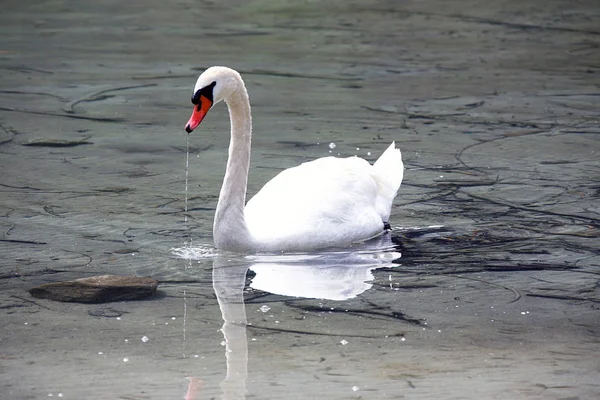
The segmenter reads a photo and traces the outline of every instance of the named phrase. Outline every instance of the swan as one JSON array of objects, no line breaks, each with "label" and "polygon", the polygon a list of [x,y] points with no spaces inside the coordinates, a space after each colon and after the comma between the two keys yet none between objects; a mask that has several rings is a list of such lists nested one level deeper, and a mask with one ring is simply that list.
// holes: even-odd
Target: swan
[{"label": "swan", "polygon": [[404,169],[400,150],[396,149],[394,141],[374,164],[355,156],[346,158],[324,157],[282,171],[266,184],[249,202],[245,204],[250,161],[252,128],[249,97],[240,73],[227,67],[215,66],[207,69],[199,77],[194,88],[192,99],[194,109],[185,129],[188,134],[197,128],[214,104],[224,101],[228,108],[231,126],[231,133],[226,170],[215,213],[213,229],[214,244],[219,249],[237,252],[268,252],[303,251],[342,246],[364,241],[380,235],[390,228],[388,221],[393,201],[402,182]]}]

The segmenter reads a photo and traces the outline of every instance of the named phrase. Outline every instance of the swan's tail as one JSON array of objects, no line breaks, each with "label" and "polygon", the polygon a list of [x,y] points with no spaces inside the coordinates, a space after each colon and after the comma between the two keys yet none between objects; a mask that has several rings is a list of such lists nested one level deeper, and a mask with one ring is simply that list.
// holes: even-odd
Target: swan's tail
[{"label": "swan's tail", "polygon": [[395,142],[392,142],[390,146],[386,150],[374,164],[373,167],[376,169],[378,177],[388,188],[394,191],[394,197],[398,190],[403,179],[404,167],[400,149],[395,148]]},{"label": "swan's tail", "polygon": [[388,222],[388,220],[391,210],[392,201],[396,196],[403,179],[404,167],[400,149],[395,149],[395,142],[392,142],[391,144],[375,163],[373,166],[375,174],[374,175],[378,183],[379,189],[379,194],[376,207],[384,222]]}]

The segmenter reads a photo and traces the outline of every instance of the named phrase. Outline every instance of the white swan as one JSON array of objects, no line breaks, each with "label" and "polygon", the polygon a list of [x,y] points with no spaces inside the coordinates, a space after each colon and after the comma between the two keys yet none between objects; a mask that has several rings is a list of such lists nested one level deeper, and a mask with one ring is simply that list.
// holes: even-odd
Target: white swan
[{"label": "white swan", "polygon": [[379,235],[387,228],[392,202],[401,184],[404,168],[400,151],[393,142],[373,165],[358,157],[341,158],[325,157],[282,171],[270,181],[245,206],[251,147],[251,117],[249,99],[243,80],[237,71],[224,67],[211,67],[199,76],[192,99],[194,110],[185,128],[189,134],[198,126],[213,105],[223,100],[228,106],[231,124],[231,138],[228,161],[216,211],[213,229],[214,243],[217,248],[234,251],[287,251],[310,250],[345,245],[366,240]]}]

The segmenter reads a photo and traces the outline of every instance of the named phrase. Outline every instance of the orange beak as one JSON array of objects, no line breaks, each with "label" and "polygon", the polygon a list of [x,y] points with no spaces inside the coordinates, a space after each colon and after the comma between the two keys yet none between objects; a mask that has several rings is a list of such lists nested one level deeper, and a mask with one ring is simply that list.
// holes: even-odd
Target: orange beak
[{"label": "orange beak", "polygon": [[191,133],[202,121],[212,106],[213,102],[206,97],[201,94],[198,105],[196,105],[188,122],[186,125],[185,129],[187,133]]}]

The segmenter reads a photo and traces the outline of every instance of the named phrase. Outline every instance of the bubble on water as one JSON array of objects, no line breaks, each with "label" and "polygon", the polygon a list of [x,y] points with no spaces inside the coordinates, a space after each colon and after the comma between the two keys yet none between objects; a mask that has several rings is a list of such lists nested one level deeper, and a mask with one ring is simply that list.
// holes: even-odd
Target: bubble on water
[{"label": "bubble on water", "polygon": [[173,317],[170,319],[175,320],[176,320],[176,317]]},{"label": "bubble on water", "polygon": [[264,305],[260,307],[260,311],[264,313],[268,312],[270,309],[271,308],[267,305]]},{"label": "bubble on water", "polygon": [[97,355],[101,355],[105,354],[101,351],[97,353],[99,354]]},{"label": "bubble on water", "polygon": [[370,156],[371,154],[371,152],[367,152],[367,156]]},{"label": "bubble on water", "polygon": [[359,390],[359,387],[357,386],[353,386],[352,388],[352,392],[353,391],[355,392]]},{"label": "bubble on water", "polygon": [[407,338],[403,337],[400,339],[402,342],[406,341],[406,339]]},{"label": "bubble on water", "polygon": [[124,357],[123,360],[124,363],[126,363],[130,361],[128,357]]},{"label": "bubble on water", "polygon": [[116,320],[121,320],[121,317],[116,317]]},{"label": "bubble on water", "polygon": [[330,149],[332,149],[336,148],[336,144],[332,142],[328,145]]},{"label": "bubble on water", "polygon": [[340,344],[345,346],[346,345],[349,343],[347,340],[342,340],[341,339]]},{"label": "bubble on water", "polygon": [[358,147],[355,149],[358,151],[361,149]]},{"label": "bubble on water", "polygon": [[226,341],[221,341],[220,345],[221,343],[221,346],[226,346]]},{"label": "bubble on water", "polygon": [[149,338],[147,336],[143,336],[141,339],[141,341],[145,343],[149,341]]},{"label": "bubble on water", "polygon": [[58,395],[57,396],[61,398],[63,397],[63,393],[58,393]]}]

